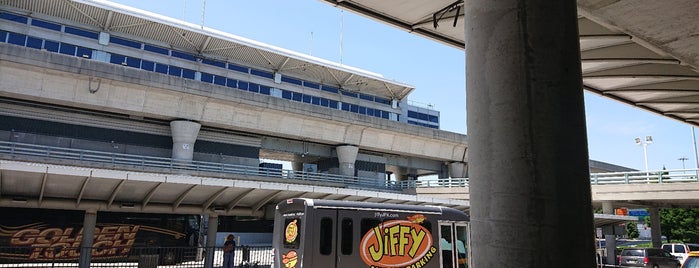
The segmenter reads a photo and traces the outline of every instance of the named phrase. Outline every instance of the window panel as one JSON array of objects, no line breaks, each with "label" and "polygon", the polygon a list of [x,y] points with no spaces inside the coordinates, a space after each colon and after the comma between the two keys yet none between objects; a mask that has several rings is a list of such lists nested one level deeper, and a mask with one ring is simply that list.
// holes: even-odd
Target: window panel
[{"label": "window panel", "polygon": [[165,64],[157,63],[156,62],[155,71],[156,72],[164,74],[167,74],[168,72],[168,68],[169,66]]},{"label": "window panel", "polygon": [[355,97],[355,98],[359,96],[355,93],[344,91],[340,91],[342,95],[346,96]]},{"label": "window panel", "polygon": [[311,103],[312,96],[308,95],[303,95],[303,100],[301,100],[305,103]]},{"label": "window panel", "polygon": [[259,93],[267,95],[270,95],[271,88],[267,86],[261,85],[260,84],[260,89]]},{"label": "window panel", "polygon": [[367,112],[367,108],[362,106],[360,106],[358,112],[360,114],[366,114]]},{"label": "window panel", "polygon": [[36,38],[34,37],[28,36],[27,39],[26,46],[31,48],[40,49],[43,47],[43,39]]},{"label": "window panel", "polygon": [[309,88],[320,89],[320,85],[318,84],[306,81],[304,81],[303,84],[304,86]]},{"label": "window panel", "polygon": [[340,245],[341,249],[341,254],[346,255],[352,255],[353,243],[353,223],[352,219],[348,218],[343,218],[340,229],[341,238]]},{"label": "window panel", "polygon": [[315,97],[315,96],[311,98],[311,103],[315,105],[320,105],[320,97]]},{"label": "window panel", "polygon": [[254,75],[270,79],[273,79],[274,76],[273,73],[268,72],[254,69],[251,69],[250,72],[253,76]]},{"label": "window panel", "polygon": [[292,99],[292,92],[284,90],[283,92],[282,90],[282,97],[285,99]]},{"label": "window panel", "polygon": [[354,113],[358,113],[358,110],[359,106],[357,105],[350,105],[350,111]]},{"label": "window panel", "polygon": [[43,20],[33,19],[32,20],[31,25],[47,29],[57,31],[61,31],[61,25],[44,21]]},{"label": "window panel", "polygon": [[221,86],[225,86],[226,84],[226,77],[220,76],[215,76],[214,79],[214,84],[221,85]]},{"label": "window panel", "polygon": [[28,22],[28,18],[23,16],[7,13],[0,13],[0,19],[4,19],[10,21],[26,24]]},{"label": "window panel", "polygon": [[82,47],[77,47],[77,56],[80,57],[89,59],[93,57],[92,56],[93,50],[88,48]]},{"label": "window panel", "polygon": [[292,99],[295,101],[300,101],[298,102],[302,101],[303,97],[303,94],[295,92],[293,92]]},{"label": "window panel", "polygon": [[324,85],[323,85],[321,89],[328,92],[337,93],[339,92],[338,88],[328,86]]},{"label": "window panel", "polygon": [[[64,31],[66,33],[88,38],[93,39],[98,39],[99,34],[96,32],[88,31],[80,29],[67,26],[65,26]],[[139,45],[139,46],[135,48],[140,48],[140,43],[132,42]]]},{"label": "window panel", "polygon": [[142,60],[141,63],[141,69],[149,71],[153,71],[154,69],[155,63],[150,61],[144,60]]},{"label": "window panel", "polygon": [[[112,43],[124,46],[129,47],[140,49],[141,47],[141,43],[125,39],[121,38],[111,35],[110,38],[110,43]],[[66,32],[68,31],[68,27],[66,27]]]},{"label": "window panel", "polygon": [[333,241],[333,222],[331,218],[323,217],[320,222],[320,229],[318,237],[320,239],[319,248],[321,255],[329,255],[332,253]]},{"label": "window panel", "polygon": [[330,106],[329,105],[329,100],[324,98],[321,98],[320,101],[320,105],[326,107]]},{"label": "window panel", "polygon": [[183,59],[192,61],[196,61],[196,57],[195,56],[191,54],[173,50],[171,52],[171,56]]},{"label": "window panel", "polygon": [[168,74],[174,76],[181,77],[182,69],[182,68],[175,66],[169,66]]},{"label": "window panel", "polygon": [[14,33],[10,32],[9,35],[8,39],[8,43],[23,46],[25,46],[26,40],[26,35]]},{"label": "window panel", "polygon": [[350,111],[350,104],[346,103],[342,103],[342,105],[341,110],[348,111]]},{"label": "window panel", "polygon": [[202,72],[201,75],[201,81],[204,82],[213,83],[214,76],[211,74]]},{"label": "window panel", "polygon": [[248,68],[246,67],[241,66],[230,63],[228,63],[228,69],[248,74]]},{"label": "window panel", "polygon": [[328,107],[336,109],[338,108],[338,102],[334,100],[328,100],[329,104],[328,102]]},{"label": "window panel", "polygon": [[202,59],[202,63],[218,67],[225,68],[226,68],[226,63],[224,62],[213,60],[206,59]]},{"label": "window panel", "polygon": [[58,52],[59,47],[59,43],[54,41],[46,40],[44,42],[44,49],[46,49],[48,51],[54,52]]},{"label": "window panel", "polygon": [[248,88],[248,82],[240,81],[238,83],[238,88],[243,90],[247,90]]},{"label": "window panel", "polygon": [[169,55],[169,50],[164,48],[159,47],[146,44],[144,44],[144,50],[156,53],[165,55]]},{"label": "window panel", "polygon": [[370,95],[364,94],[359,94],[360,99],[372,101],[374,101],[374,97]]},{"label": "window panel", "polygon": [[228,78],[226,82],[226,86],[234,88],[237,88],[238,80],[234,79],[232,79]]},{"label": "window panel", "polygon": [[137,68],[140,68],[141,61],[139,58],[131,57],[127,57],[126,60],[126,66]]},{"label": "window panel", "polygon": [[59,53],[69,55],[74,56],[76,52],[76,46],[69,44],[65,43],[61,43],[60,46]]},{"label": "window panel", "polygon": [[191,79],[195,79],[195,73],[197,73],[193,70],[187,69],[182,69],[182,77],[184,78]]},{"label": "window panel", "polygon": [[282,79],[282,82],[290,83],[291,84],[302,85],[302,81],[298,79],[293,78],[286,76],[282,76],[281,81]]}]

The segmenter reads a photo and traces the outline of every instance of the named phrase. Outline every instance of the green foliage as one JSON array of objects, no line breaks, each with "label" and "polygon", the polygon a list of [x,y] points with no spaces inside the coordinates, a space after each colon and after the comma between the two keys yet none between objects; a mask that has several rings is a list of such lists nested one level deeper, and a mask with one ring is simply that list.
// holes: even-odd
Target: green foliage
[{"label": "green foliage", "polygon": [[626,225],[626,231],[627,237],[631,239],[635,239],[639,237],[640,234],[637,227],[637,223],[635,222],[628,222]]},{"label": "green foliage", "polygon": [[660,209],[661,233],[667,237],[668,241],[683,242],[699,242],[699,209],[668,208],[670,209]]}]

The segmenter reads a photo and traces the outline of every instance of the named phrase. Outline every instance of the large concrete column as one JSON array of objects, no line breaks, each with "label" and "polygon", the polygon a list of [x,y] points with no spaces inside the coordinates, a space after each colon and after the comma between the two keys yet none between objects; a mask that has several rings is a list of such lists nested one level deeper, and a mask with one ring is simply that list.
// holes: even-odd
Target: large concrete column
[{"label": "large concrete column", "polygon": [[201,125],[195,122],[182,120],[177,120],[170,123],[173,141],[172,158],[178,160],[190,161],[193,159],[194,145],[200,129]]},{"label": "large concrete column", "polygon": [[342,146],[337,146],[336,149],[337,154],[339,163],[339,171],[340,175],[351,176],[355,176],[355,169],[354,165],[357,157],[358,151],[358,147],[350,145],[344,145]]},{"label": "large concrete column", "polygon": [[79,268],[90,268],[92,248],[94,243],[94,234],[96,223],[97,212],[93,210],[89,210],[85,212],[83,225],[81,247],[80,251]]},{"label": "large concrete column", "polygon": [[[616,260],[617,260],[616,255],[616,234],[605,234],[605,246],[606,250],[607,264],[615,264]],[[602,209],[604,214],[615,214],[615,210],[613,204],[614,203],[610,201],[606,201],[602,203]]]},{"label": "large concrete column", "polygon": [[649,210],[651,234],[651,238],[652,246],[655,248],[659,248],[662,246],[661,229],[659,210],[659,208],[657,207],[650,207]]},{"label": "large concrete column", "polygon": [[576,0],[472,0],[465,3],[467,103],[472,248],[471,267],[586,267],[595,267],[593,214],[591,199],[577,19]]},{"label": "large concrete column", "polygon": [[213,268],[214,254],[216,250],[216,241],[218,222],[218,215],[214,214],[209,214],[208,218],[206,246],[206,253],[204,265],[205,268]]}]

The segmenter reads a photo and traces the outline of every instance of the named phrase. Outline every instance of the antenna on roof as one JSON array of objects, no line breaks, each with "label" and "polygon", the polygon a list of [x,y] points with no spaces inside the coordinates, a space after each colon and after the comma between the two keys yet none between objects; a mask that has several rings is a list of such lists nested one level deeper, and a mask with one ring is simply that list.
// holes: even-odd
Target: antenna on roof
[{"label": "antenna on roof", "polygon": [[204,28],[205,12],[206,0],[202,0],[202,13],[201,26],[202,30]]},{"label": "antenna on roof", "polygon": [[342,60],[343,40],[343,11],[344,10],[340,9],[340,41],[340,59],[339,63],[342,64]]}]

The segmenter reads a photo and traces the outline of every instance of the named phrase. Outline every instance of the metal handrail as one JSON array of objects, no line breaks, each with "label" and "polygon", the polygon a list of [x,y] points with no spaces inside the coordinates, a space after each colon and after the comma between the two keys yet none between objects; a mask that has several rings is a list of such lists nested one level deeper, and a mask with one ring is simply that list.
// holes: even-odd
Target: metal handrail
[{"label": "metal handrail", "polygon": [[0,158],[13,158],[17,156],[25,156],[47,158],[59,160],[66,160],[79,161],[83,163],[96,163],[107,164],[113,167],[120,167],[127,166],[131,168],[135,167],[141,170],[157,168],[173,173],[182,173],[182,171],[189,171],[219,173],[242,175],[293,180],[298,182],[327,184],[337,187],[355,188],[390,191],[400,191],[401,187],[397,183],[371,178],[350,176],[270,168],[235,164],[200,161],[186,161],[168,158],[88,150],[68,148],[13,142],[0,141]]}]

